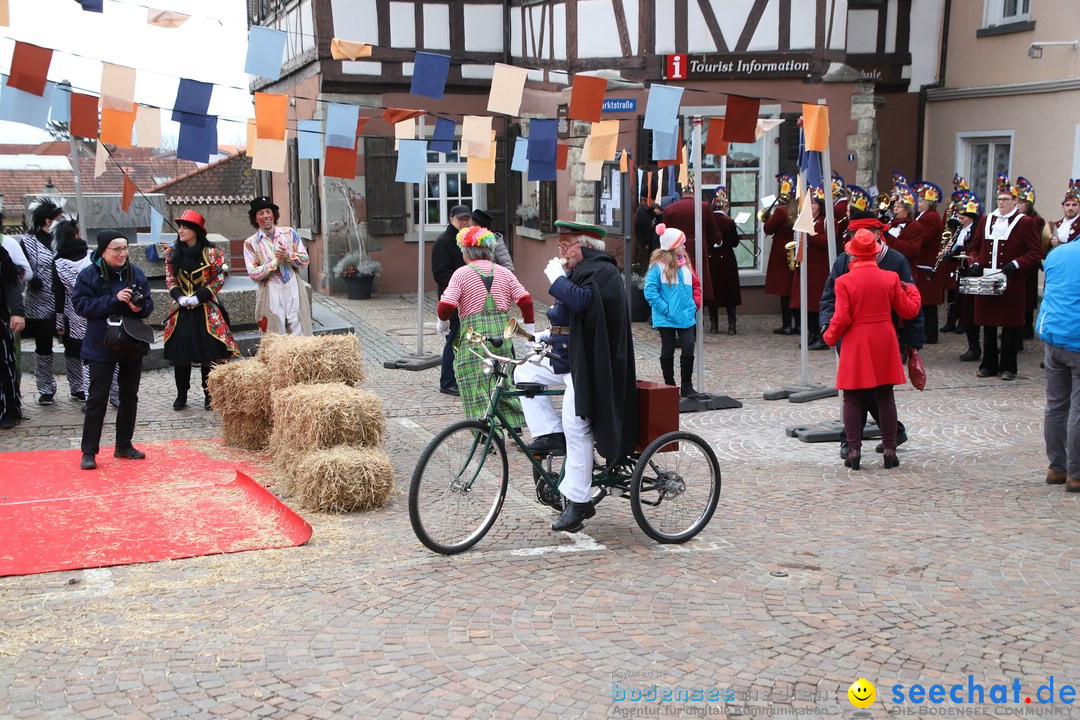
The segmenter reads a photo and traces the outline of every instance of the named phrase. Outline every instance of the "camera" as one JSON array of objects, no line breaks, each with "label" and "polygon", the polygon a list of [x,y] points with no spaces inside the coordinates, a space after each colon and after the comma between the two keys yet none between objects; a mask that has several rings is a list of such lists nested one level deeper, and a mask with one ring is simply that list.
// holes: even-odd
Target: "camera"
[{"label": "camera", "polygon": [[136,284],[132,284],[130,287],[130,303],[134,306],[140,307],[144,305],[145,300],[144,296]]}]

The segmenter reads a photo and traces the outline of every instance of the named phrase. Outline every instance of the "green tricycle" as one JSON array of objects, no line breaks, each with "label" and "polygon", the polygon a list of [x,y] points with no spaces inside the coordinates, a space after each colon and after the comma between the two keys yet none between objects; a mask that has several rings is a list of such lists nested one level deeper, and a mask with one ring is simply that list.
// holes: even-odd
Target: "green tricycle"
[{"label": "green tricycle", "polygon": [[[543,395],[560,396],[565,390],[532,383],[511,384],[512,368],[527,362],[539,362],[551,353],[546,345],[534,342],[521,359],[497,355],[488,347],[510,347],[513,336],[522,334],[512,318],[500,338],[486,338],[469,329],[464,333],[472,351],[482,358],[483,374],[497,378],[483,419],[459,421],[439,432],[424,449],[412,474],[409,497],[410,522],[419,540],[434,553],[455,554],[469,549],[481,540],[495,523],[504,503],[510,476],[505,437],[509,437],[531,464],[537,500],[558,510],[562,509],[558,487],[563,475],[562,463],[550,455],[533,455],[517,429],[509,425],[499,408],[500,398]],[[687,431],[674,431],[659,435],[642,450],[605,463],[594,460],[593,503],[608,495],[628,498],[637,524],[647,536],[661,543],[683,543],[694,537],[710,522],[718,504],[722,476],[715,453],[702,437]]]}]

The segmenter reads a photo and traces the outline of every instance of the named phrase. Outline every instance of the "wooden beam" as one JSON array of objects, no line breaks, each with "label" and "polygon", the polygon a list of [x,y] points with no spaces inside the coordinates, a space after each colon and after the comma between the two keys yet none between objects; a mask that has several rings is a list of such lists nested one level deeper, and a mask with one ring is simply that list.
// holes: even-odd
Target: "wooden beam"
[{"label": "wooden beam", "polygon": [[623,56],[629,56],[631,52],[628,29],[622,0],[611,0],[621,49]]},{"label": "wooden beam", "polygon": [[675,51],[678,53],[688,53],[688,0],[675,0],[674,7],[675,41]]},{"label": "wooden beam", "polygon": [[419,2],[414,5],[414,47],[421,50],[425,47],[424,40],[424,17],[423,8],[424,4]]},{"label": "wooden beam", "polygon": [[876,48],[877,52],[883,54],[886,52],[887,32],[887,4],[879,6],[877,13],[877,25]]},{"label": "wooden beam", "polygon": [[656,53],[655,41],[655,0],[639,0],[638,15],[638,53],[643,56],[650,56]]},{"label": "wooden beam", "polygon": [[824,51],[825,33],[826,23],[825,18],[830,6],[834,4],[835,0],[817,0],[815,18],[815,39],[814,43],[815,51],[819,54]]},{"label": "wooden beam", "polygon": [[791,14],[791,0],[779,0],[779,17],[778,40],[778,51],[790,50],[790,33],[792,21]]},{"label": "wooden beam", "polygon": [[[717,52],[724,53],[728,53],[728,48],[717,20],[712,5],[711,0],[698,0],[699,7],[716,46]],[[781,0],[783,2],[790,0]]]},{"label": "wooden beam", "polygon": [[912,5],[911,0],[898,0],[896,39],[894,52],[899,54],[908,53],[910,46],[911,14]]},{"label": "wooden beam", "polygon": [[390,0],[376,0],[376,22],[378,26],[378,45],[382,47],[391,47]]},{"label": "wooden beam", "polygon": [[741,34],[736,44],[734,52],[745,52],[757,29],[764,11],[768,4],[769,0],[756,0],[749,13]]},{"label": "wooden beam", "polygon": [[566,22],[566,46],[567,62],[569,67],[573,67],[578,57],[577,47],[578,41],[578,5],[577,0],[566,0],[566,8],[565,12]]}]

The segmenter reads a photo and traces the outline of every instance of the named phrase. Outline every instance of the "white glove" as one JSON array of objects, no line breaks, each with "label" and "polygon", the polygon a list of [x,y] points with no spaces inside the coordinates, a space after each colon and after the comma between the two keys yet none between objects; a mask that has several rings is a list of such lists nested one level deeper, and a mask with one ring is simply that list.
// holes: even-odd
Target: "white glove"
[{"label": "white glove", "polygon": [[197,297],[193,295],[188,295],[183,298],[187,307],[191,307],[192,308],[198,305],[199,301]]},{"label": "white glove", "polygon": [[543,330],[538,333],[533,333],[535,343],[543,343],[550,337],[551,333],[550,328],[546,328],[548,329]]},{"label": "white glove", "polygon": [[559,258],[554,258],[549,261],[543,272],[552,284],[560,277],[564,277],[566,272]]},{"label": "white glove", "polygon": [[449,330],[450,324],[448,320],[437,319],[436,328],[437,334],[446,334]]},{"label": "white glove", "polygon": [[523,323],[523,327],[525,331],[531,335],[534,335],[535,331],[535,323]]}]

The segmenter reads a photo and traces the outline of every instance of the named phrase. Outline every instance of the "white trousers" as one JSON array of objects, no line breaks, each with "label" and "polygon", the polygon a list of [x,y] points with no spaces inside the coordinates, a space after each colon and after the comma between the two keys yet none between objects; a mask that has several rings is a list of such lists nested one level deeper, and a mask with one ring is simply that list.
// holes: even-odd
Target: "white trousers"
[{"label": "white trousers", "polygon": [[293,270],[288,283],[283,283],[267,282],[270,310],[280,318],[282,327],[288,334],[297,335],[303,334],[299,318],[300,305],[299,292],[302,292],[294,270]]},{"label": "white trousers", "polygon": [[575,414],[575,394],[571,374],[557,374],[552,371],[549,359],[545,358],[541,363],[527,362],[517,367],[514,374],[514,381],[539,383],[547,386],[563,384],[567,387],[563,399],[561,418],[555,410],[551,396],[520,397],[522,408],[532,437],[562,432],[566,438],[566,449],[564,478],[559,486],[560,492],[570,501],[581,503],[591,501],[593,458],[593,435],[590,421]]}]

